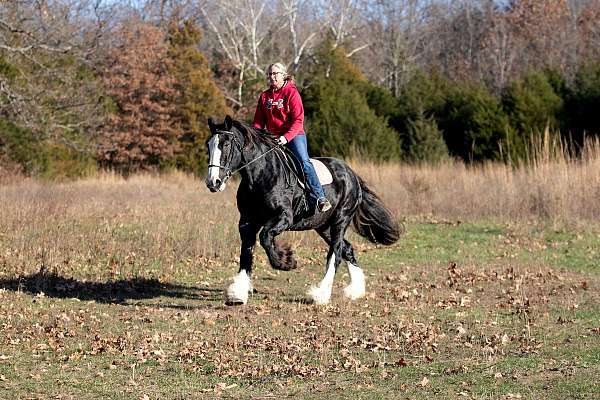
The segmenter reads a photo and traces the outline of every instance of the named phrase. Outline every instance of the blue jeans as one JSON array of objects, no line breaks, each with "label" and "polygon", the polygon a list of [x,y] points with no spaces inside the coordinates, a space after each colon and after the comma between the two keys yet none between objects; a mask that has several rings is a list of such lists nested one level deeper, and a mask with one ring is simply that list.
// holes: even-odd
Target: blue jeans
[{"label": "blue jeans", "polygon": [[311,190],[313,195],[318,199],[319,198],[325,197],[324,191],[319,181],[315,170],[309,158],[307,147],[307,140],[305,134],[297,134],[287,145],[288,147],[298,159],[302,166],[307,183]]}]

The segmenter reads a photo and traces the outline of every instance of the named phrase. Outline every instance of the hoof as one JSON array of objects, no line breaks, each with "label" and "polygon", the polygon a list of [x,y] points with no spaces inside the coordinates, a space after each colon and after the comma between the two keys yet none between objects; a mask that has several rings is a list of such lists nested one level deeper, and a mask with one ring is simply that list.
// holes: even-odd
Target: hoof
[{"label": "hoof", "polygon": [[319,305],[325,305],[329,303],[331,295],[331,287],[320,287],[314,286],[309,289],[307,295],[309,300],[312,304]]},{"label": "hoof", "polygon": [[272,268],[276,270],[287,271],[289,271],[297,268],[298,265],[296,259],[292,257],[291,257],[279,263],[271,263]]},{"label": "hoof", "polygon": [[238,306],[247,304],[243,301],[244,300],[234,298],[229,298],[225,300],[225,305],[230,306]]},{"label": "hoof", "polygon": [[272,265],[272,268],[276,270],[285,271],[289,271],[297,268],[297,264],[294,260],[294,262],[288,265]]},{"label": "hoof", "polygon": [[240,271],[240,273],[234,277],[233,282],[226,288],[225,293],[225,305],[241,305],[246,304],[248,300],[249,294],[252,290],[252,286],[249,278],[245,271]]},{"label": "hoof", "polygon": [[355,285],[350,285],[346,287],[345,287],[343,291],[346,298],[350,300],[356,300],[365,296],[366,294],[365,289],[366,288]]}]

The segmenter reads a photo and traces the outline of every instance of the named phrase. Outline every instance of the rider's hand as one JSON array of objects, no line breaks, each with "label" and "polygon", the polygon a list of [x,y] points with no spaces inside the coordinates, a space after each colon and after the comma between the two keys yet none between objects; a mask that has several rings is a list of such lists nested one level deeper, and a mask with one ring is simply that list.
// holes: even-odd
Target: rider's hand
[{"label": "rider's hand", "polygon": [[277,139],[277,143],[280,145],[284,145],[288,143],[287,139],[283,136],[281,136]]}]

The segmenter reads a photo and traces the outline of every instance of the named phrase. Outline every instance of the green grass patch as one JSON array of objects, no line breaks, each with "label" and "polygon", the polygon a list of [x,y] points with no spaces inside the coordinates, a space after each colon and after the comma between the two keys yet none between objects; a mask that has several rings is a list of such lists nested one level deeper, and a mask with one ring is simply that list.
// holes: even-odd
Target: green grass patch
[{"label": "green grass patch", "polygon": [[331,306],[319,307],[301,302],[309,286],[318,282],[324,273],[325,253],[323,246],[301,242],[296,248],[301,267],[288,273],[271,270],[261,249],[257,250],[253,280],[255,291],[246,307],[225,307],[222,290],[237,271],[236,254],[226,257],[189,257],[189,251],[176,252],[186,228],[159,231],[165,238],[161,254],[144,253],[145,229],[131,224],[97,233],[112,246],[102,247],[61,265],[49,263],[46,270],[37,270],[8,246],[17,238],[5,238],[2,259],[7,266],[0,279],[0,398],[130,399],[135,398],[194,399],[217,398],[318,398],[386,399],[525,398],[530,399],[597,398],[599,393],[597,378],[600,374],[600,324],[599,273],[593,257],[594,230],[555,230],[541,226],[478,223],[453,224],[408,224],[406,235],[395,245],[384,249],[350,236],[366,274],[368,297],[350,303],[340,295],[349,278],[344,265],[336,277]]}]

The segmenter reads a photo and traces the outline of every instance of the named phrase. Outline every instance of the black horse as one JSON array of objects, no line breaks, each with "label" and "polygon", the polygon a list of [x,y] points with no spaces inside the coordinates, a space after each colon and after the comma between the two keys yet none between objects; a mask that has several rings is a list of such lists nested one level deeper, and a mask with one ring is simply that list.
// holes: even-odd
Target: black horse
[{"label": "black horse", "polygon": [[323,187],[332,207],[328,212],[321,213],[305,208],[305,192],[298,182],[284,147],[278,146],[274,137],[263,130],[259,130],[234,120],[227,116],[222,124],[217,124],[210,118],[208,122],[212,135],[207,142],[210,159],[206,184],[211,192],[224,191],[228,179],[236,172],[240,172],[241,178],[237,194],[237,205],[240,213],[239,230],[241,241],[240,270],[226,291],[226,304],[245,304],[252,289],[250,279],[252,270],[253,254],[257,234],[273,268],[281,270],[289,270],[297,267],[292,252],[275,242],[275,237],[286,230],[316,230],[329,246],[326,274],[320,283],[309,290],[308,295],[317,304],[329,303],[335,273],[342,258],[347,262],[351,283],[343,290],[347,298],[356,299],[365,295],[364,275],[356,260],[352,246],[344,237],[351,222],[359,234],[374,243],[389,245],[397,241],[400,234],[399,226],[390,212],[381,201],[343,161],[333,158],[319,158],[332,173],[333,182]]}]

